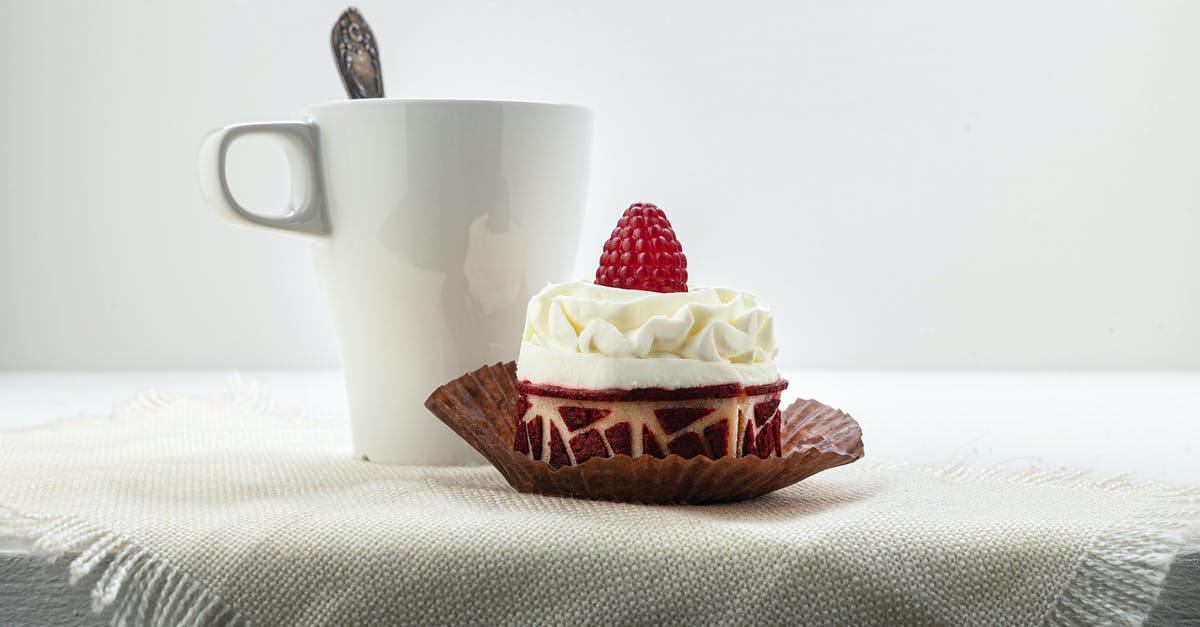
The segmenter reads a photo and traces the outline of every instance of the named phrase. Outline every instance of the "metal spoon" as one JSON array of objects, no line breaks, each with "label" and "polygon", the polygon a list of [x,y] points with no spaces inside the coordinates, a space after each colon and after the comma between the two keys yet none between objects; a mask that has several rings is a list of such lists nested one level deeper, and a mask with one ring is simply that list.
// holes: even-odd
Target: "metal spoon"
[{"label": "metal spoon", "polygon": [[374,34],[356,8],[351,7],[342,13],[332,29],[331,38],[332,49],[338,69],[348,95],[352,99],[384,97],[384,93],[379,55]]}]

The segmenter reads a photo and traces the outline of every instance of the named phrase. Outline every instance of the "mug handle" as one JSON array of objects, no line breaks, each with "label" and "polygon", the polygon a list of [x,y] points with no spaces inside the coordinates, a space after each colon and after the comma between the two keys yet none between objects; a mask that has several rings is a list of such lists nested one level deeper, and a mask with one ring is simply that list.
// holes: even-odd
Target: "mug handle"
[{"label": "mug handle", "polygon": [[[202,142],[200,156],[200,175],[201,193],[207,205],[222,218],[239,225],[284,230],[310,236],[328,235],[331,231],[319,161],[319,138],[316,126],[310,123],[288,121],[231,125],[212,132]],[[281,217],[265,216],[251,212],[238,203],[230,190],[226,175],[226,157],[229,148],[236,139],[251,134],[268,135],[280,142],[287,156],[291,179],[291,191],[287,214]]]}]

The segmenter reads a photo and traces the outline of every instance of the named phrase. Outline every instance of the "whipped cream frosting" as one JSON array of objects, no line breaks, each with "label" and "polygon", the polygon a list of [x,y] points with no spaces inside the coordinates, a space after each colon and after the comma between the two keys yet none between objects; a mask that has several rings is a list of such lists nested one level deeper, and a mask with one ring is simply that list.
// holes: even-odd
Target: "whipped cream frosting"
[{"label": "whipped cream frosting", "polygon": [[773,318],[751,293],[725,288],[694,288],[687,292],[661,293],[621,289],[577,281],[550,285],[530,299],[518,366],[518,376],[531,382],[592,389],[654,387],[674,388],[723,384],[761,385],[778,380]]}]

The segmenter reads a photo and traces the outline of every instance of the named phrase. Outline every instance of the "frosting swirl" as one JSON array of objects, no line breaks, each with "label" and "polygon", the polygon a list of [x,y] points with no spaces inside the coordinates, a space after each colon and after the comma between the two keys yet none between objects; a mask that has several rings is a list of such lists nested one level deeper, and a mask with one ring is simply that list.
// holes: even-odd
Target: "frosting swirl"
[{"label": "frosting swirl", "polygon": [[[737,381],[747,384],[770,382],[778,377],[773,363],[777,352],[772,314],[750,293],[724,288],[694,288],[688,292],[661,293],[613,288],[580,281],[549,285],[529,301],[518,370],[544,380],[558,378],[581,386],[692,385]],[[592,374],[569,372],[573,367]],[[557,367],[545,362],[552,358]]]},{"label": "frosting swirl", "polygon": [[582,353],[598,353],[611,357],[674,357],[712,362],[749,363],[772,361],[776,354],[772,316],[751,294],[726,288],[700,288],[678,293],[661,293],[619,289],[578,281],[548,286],[532,298],[528,307],[524,340],[538,346]]}]

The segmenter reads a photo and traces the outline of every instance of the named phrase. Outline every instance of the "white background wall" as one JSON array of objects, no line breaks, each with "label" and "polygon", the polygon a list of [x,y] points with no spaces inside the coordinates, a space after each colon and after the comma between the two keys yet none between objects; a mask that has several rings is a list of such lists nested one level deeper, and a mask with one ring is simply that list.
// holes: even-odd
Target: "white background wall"
[{"label": "white background wall", "polygon": [[[774,306],[785,367],[1200,368],[1200,3],[1181,0],[814,2],[587,2],[457,0],[451,2],[359,3],[380,39],[389,96],[571,101],[595,107],[597,123],[592,195],[575,276],[590,276],[607,231],[628,202],[647,199],[665,207],[680,233],[694,282],[749,287]],[[0,47],[0,368],[272,368],[336,366],[336,346],[302,240],[235,229],[215,219],[201,206],[195,178],[197,144],[207,129],[239,121],[294,117],[298,106],[342,97],[328,46],[328,32],[342,2],[3,2]],[[287,183],[281,154],[259,144],[234,159],[235,185],[247,198],[282,205]]]}]

